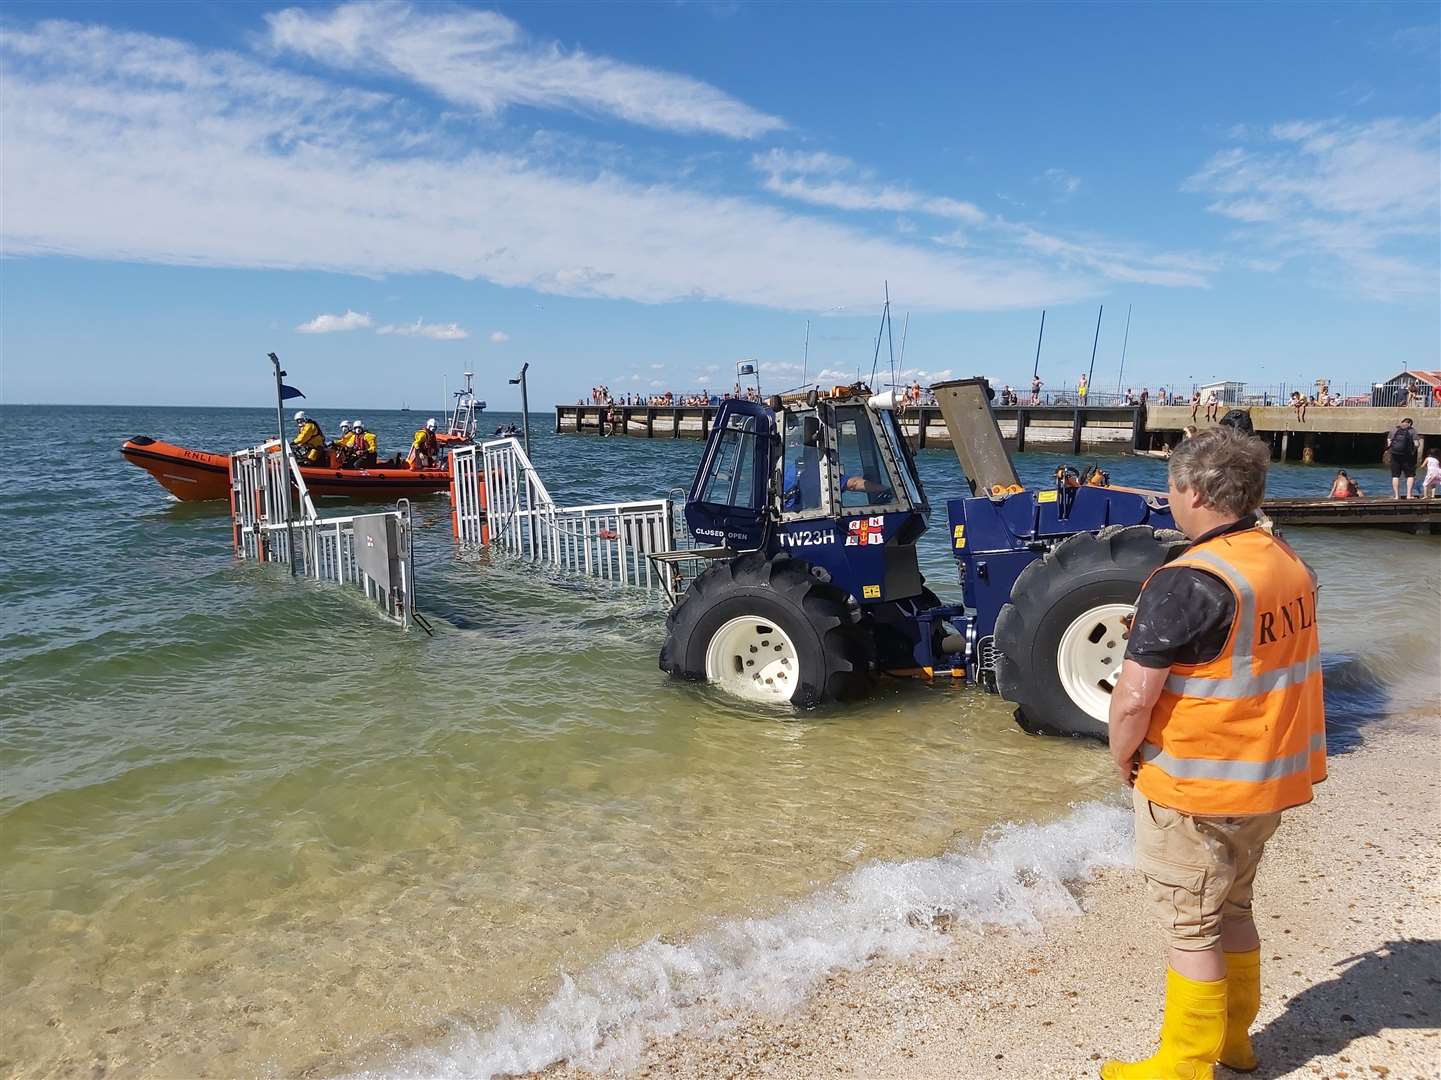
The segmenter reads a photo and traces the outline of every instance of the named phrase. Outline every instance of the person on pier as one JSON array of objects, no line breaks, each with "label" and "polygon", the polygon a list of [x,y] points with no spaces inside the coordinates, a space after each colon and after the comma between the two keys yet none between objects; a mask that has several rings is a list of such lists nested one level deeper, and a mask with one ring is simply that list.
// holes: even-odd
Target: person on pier
[{"label": "person on pier", "polygon": [[1363,493],[1356,481],[1350,478],[1346,470],[1342,469],[1337,472],[1328,498],[1339,499],[1361,497]]},{"label": "person on pier", "polygon": [[1404,475],[1406,481],[1404,498],[1413,498],[1418,451],[1412,418],[1406,417],[1387,434],[1387,455],[1391,478],[1393,497],[1400,498],[1400,479]]},{"label": "person on pier", "polygon": [[1261,995],[1260,942],[1253,912],[1253,884],[1264,850],[1286,810],[1311,801],[1314,786],[1328,774],[1314,573],[1289,547],[1257,524],[1270,454],[1265,443],[1227,427],[1214,427],[1179,444],[1169,461],[1169,502],[1174,518],[1193,543],[1144,583],[1109,709],[1109,750],[1123,782],[1133,789],[1136,864],[1148,884],[1151,908],[1166,930],[1170,950],[1159,1052],[1142,1062],[1105,1061],[1099,1072],[1103,1080],[1211,1080],[1214,1063],[1245,1072],[1259,1066],[1247,1030],[1258,1014]]}]

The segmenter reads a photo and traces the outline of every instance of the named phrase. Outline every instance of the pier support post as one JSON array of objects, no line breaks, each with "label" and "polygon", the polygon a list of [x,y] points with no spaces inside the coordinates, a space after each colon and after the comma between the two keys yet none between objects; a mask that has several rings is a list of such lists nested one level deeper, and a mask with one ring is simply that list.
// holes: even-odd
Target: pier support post
[{"label": "pier support post", "polygon": [[1284,462],[1288,459],[1289,445],[1289,438],[1290,432],[1282,432],[1281,439],[1280,461]]},{"label": "pier support post", "polygon": [[1138,406],[1133,410],[1132,433],[1132,449],[1139,450],[1143,448],[1145,431],[1144,412],[1142,408]]},{"label": "pier support post", "polygon": [[1026,446],[1026,441],[1025,437],[1028,418],[1028,410],[1021,408],[1017,408],[1016,419],[1017,426],[1016,430],[1017,452],[1025,452]]},{"label": "pier support post", "polygon": [[672,439],[679,439],[680,427],[679,411],[677,407],[673,406],[670,409],[670,414],[672,429]]},{"label": "pier support post", "polygon": [[646,438],[654,438],[654,431],[655,409],[652,407],[647,407],[646,412]]},{"label": "pier support post", "polygon": [[917,450],[926,448],[927,434],[927,429],[929,422],[928,407],[924,406],[920,406],[918,410]]},{"label": "pier support post", "polygon": [[1083,423],[1081,410],[1077,407],[1073,412],[1072,451],[1075,454],[1080,454],[1082,447],[1082,427]]},{"label": "pier support post", "polygon": [[554,430],[555,434],[560,434],[562,430],[562,408],[558,405],[555,411],[555,423]]},{"label": "pier support post", "polygon": [[709,434],[710,414],[710,410],[709,406],[703,406],[700,413],[701,419],[701,437],[703,441],[708,439]]}]

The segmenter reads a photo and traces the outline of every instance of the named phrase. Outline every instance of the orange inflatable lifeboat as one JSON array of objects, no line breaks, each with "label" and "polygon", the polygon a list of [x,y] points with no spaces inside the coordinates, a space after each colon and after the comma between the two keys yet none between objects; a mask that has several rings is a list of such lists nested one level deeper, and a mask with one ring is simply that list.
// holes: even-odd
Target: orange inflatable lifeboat
[{"label": "orange inflatable lifeboat", "polygon": [[[128,461],[150,473],[165,489],[183,501],[227,500],[230,490],[229,455],[194,450],[144,436],[136,436],[122,444],[121,453]],[[362,469],[304,466],[300,470],[313,497],[342,497],[359,500],[391,501],[449,491],[450,473],[446,468],[410,469],[401,464]]]}]

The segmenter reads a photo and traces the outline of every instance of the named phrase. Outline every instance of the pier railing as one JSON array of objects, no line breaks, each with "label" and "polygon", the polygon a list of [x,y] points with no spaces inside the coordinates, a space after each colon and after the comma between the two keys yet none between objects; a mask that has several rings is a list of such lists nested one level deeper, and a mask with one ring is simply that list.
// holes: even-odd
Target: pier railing
[{"label": "pier railing", "polygon": [[230,471],[233,546],[238,557],[249,561],[287,565],[292,575],[357,588],[389,618],[407,627],[415,616],[412,534],[409,500],[400,500],[396,511],[321,518],[289,448],[275,440],[263,445],[231,454]]},{"label": "pier railing", "polygon": [[456,538],[462,549],[490,546],[523,560],[616,585],[672,593],[674,568],[654,562],[650,556],[676,549],[676,520],[670,498],[596,503],[565,507],[556,504],[518,440],[507,438],[453,450],[450,455]]}]

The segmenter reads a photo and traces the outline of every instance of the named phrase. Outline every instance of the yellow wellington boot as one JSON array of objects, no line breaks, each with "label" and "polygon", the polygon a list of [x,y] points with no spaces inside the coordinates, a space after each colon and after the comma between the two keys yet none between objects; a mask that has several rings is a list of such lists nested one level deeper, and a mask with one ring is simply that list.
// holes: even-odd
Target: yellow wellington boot
[{"label": "yellow wellington boot", "polygon": [[1225,1034],[1227,1009],[1227,980],[1205,981],[1191,980],[1168,968],[1165,1010],[1159,1051],[1152,1057],[1140,1062],[1106,1061],[1099,1072],[1103,1080],[1211,1080]]},{"label": "yellow wellington boot", "polygon": [[1259,1011],[1260,997],[1260,949],[1247,952],[1224,954],[1227,974],[1227,1011],[1225,1036],[1219,1058],[1220,1063],[1237,1072],[1250,1072],[1258,1066],[1248,1032]]}]

